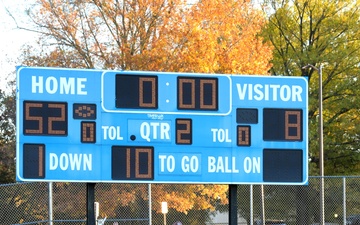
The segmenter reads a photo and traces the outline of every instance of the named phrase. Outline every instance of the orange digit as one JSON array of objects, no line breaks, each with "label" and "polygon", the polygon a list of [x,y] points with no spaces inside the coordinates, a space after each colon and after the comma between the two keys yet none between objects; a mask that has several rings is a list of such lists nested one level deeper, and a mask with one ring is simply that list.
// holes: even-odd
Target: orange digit
[{"label": "orange digit", "polygon": [[65,118],[66,113],[65,106],[64,104],[49,104],[48,107],[51,108],[59,108],[61,112],[61,115],[58,117],[48,117],[48,134],[61,135],[66,134],[65,130],[54,130],[53,127],[53,121],[66,121],[66,116]]},{"label": "orange digit", "polygon": [[29,120],[38,121],[38,129],[25,129],[25,134],[43,134],[43,118],[40,116],[31,116],[30,113],[30,109],[33,108],[42,108],[43,106],[43,104],[39,103],[25,103],[25,120]]}]

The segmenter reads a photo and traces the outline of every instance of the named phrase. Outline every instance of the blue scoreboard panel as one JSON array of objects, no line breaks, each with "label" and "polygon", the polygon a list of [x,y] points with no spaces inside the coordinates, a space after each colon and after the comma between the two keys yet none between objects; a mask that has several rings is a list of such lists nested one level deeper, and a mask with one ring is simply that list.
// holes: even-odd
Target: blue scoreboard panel
[{"label": "blue scoreboard panel", "polygon": [[115,71],[24,67],[18,67],[17,75],[17,181],[105,182],[140,183],[205,183],[228,184],[306,184],[308,177],[307,159],[308,155],[308,127],[307,123],[308,87],[306,79],[299,77],[281,77],[152,72]]}]

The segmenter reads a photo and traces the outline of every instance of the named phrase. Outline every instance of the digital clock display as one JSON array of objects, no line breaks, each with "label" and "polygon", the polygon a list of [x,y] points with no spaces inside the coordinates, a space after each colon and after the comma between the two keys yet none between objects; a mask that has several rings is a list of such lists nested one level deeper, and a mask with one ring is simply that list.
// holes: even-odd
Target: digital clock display
[{"label": "digital clock display", "polygon": [[177,108],[180,110],[212,110],[216,111],[218,108],[218,80],[215,78],[198,78],[182,77],[178,77],[177,81]]},{"label": "digital clock display", "polygon": [[[115,101],[116,108],[131,109],[158,109],[158,76],[127,75],[116,75],[115,88]],[[218,78],[196,77],[177,77],[177,88],[173,91],[177,90],[177,110],[207,110],[218,111]]]},{"label": "digital clock display", "polygon": [[158,87],[157,76],[147,76],[125,75],[116,75],[116,79],[115,86],[116,94],[115,98],[116,102],[116,108],[132,108],[139,109],[143,108],[152,109],[158,109]]}]

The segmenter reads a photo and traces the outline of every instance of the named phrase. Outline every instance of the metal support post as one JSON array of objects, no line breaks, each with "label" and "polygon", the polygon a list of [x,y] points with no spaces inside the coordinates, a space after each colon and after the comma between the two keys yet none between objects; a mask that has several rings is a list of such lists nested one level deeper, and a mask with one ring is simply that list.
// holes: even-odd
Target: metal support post
[{"label": "metal support post", "polygon": [[309,64],[309,65],[302,67],[302,69],[306,69],[311,68],[317,71],[318,71],[319,77],[319,118],[318,116],[319,123],[318,121],[319,126],[318,130],[319,136],[319,153],[320,185],[320,225],[324,225],[325,224],[325,220],[324,199],[324,162],[323,141],[323,102],[322,81],[322,65],[320,64],[319,68]]},{"label": "metal support post", "polygon": [[232,184],[230,185],[229,186],[229,225],[237,225],[237,185]]},{"label": "metal support post", "polygon": [[87,216],[86,225],[96,225],[95,216],[94,204],[95,200],[95,183],[87,183],[87,192],[86,196],[87,210]]}]

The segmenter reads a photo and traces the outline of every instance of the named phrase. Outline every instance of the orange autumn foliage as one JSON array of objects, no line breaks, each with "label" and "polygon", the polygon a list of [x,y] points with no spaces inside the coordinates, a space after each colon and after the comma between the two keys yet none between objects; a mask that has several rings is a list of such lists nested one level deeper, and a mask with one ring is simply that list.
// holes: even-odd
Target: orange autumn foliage
[{"label": "orange autumn foliage", "polygon": [[161,35],[156,41],[151,49],[145,51],[141,57],[147,65],[142,65],[142,69],[188,72],[219,73],[232,74],[267,74],[271,66],[269,62],[272,57],[272,48],[269,44],[264,42],[258,35],[266,21],[261,12],[254,9],[249,1],[206,0],[208,1],[199,1],[198,3],[181,10],[181,12],[172,16],[162,29]]},{"label": "orange autumn foliage", "polygon": [[[31,66],[41,66],[135,70],[237,74],[267,74],[271,66],[269,62],[272,56],[272,48],[258,36],[266,21],[260,10],[254,9],[249,0],[207,0],[199,1],[188,4],[182,0],[126,0],[122,1],[106,0],[89,0],[75,1],[53,0],[37,0],[37,6],[30,11],[30,15],[38,32],[43,34],[39,49],[25,52],[24,64]],[[159,184],[152,190],[152,197],[154,202],[168,201],[169,207],[185,213],[191,210],[214,209],[216,204],[227,204],[227,185],[190,184],[186,185],[180,185]],[[108,195],[112,197],[109,201],[115,204],[125,205],[134,200],[134,196],[140,194],[143,199],[148,198],[143,186],[134,186],[130,184],[122,190],[108,190]],[[160,207],[154,210],[160,211]]]},{"label": "orange autumn foliage", "polygon": [[[60,0],[38,0],[39,8],[30,15],[44,36],[51,39],[51,45],[46,39],[46,44],[51,53],[43,53],[51,65],[58,64],[62,66],[89,68],[183,72],[223,73],[230,74],[267,74],[271,66],[270,61],[272,57],[272,47],[258,35],[265,24],[266,20],[262,12],[253,7],[250,0],[213,0],[199,1],[173,0],[169,1],[157,0],[127,0],[123,1],[101,0],[66,1]],[[33,66],[38,60],[27,62]]]}]

